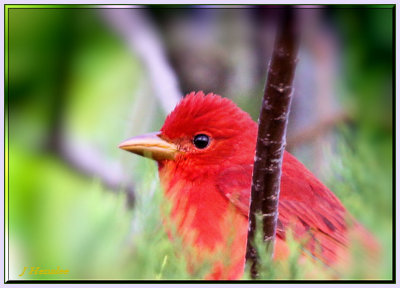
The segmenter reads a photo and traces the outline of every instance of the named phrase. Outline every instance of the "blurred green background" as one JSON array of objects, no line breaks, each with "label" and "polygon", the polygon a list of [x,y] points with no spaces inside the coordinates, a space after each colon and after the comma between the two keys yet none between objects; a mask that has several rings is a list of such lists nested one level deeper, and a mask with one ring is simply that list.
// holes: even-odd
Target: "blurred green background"
[{"label": "blurred green background", "polygon": [[[8,94],[9,186],[9,278],[18,280],[23,267],[39,266],[46,269],[69,269],[68,275],[24,275],[24,279],[188,279],[184,261],[177,256],[175,243],[169,241],[162,228],[159,208],[164,205],[158,184],[156,167],[152,162],[119,150],[117,146],[122,140],[135,135],[160,129],[169,108],[177,100],[175,93],[182,91],[180,97],[194,89],[217,93],[232,99],[256,120],[265,82],[267,65],[272,50],[278,10],[267,6],[244,9],[193,7],[168,8],[157,6],[118,10],[86,8],[8,6]],[[393,11],[388,7],[362,7],[330,6],[317,9],[298,9],[303,35],[296,77],[295,91],[288,133],[288,148],[332,189],[356,218],[375,234],[382,247],[382,259],[376,266],[376,279],[392,279],[392,222],[393,60]],[[340,275],[342,279],[370,278],[365,271],[356,270]],[[275,278],[297,279],[298,273],[269,273]],[[178,86],[171,88],[169,79],[177,79]]]}]

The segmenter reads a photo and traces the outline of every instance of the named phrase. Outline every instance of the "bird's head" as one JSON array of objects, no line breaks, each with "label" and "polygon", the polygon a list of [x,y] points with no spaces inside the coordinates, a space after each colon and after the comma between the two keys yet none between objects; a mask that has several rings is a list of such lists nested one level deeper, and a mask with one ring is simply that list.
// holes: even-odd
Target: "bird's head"
[{"label": "bird's head", "polygon": [[213,165],[225,165],[230,162],[239,164],[248,162],[248,155],[254,153],[257,126],[247,113],[238,108],[231,100],[212,93],[206,95],[201,91],[196,93],[192,92],[183,99],[167,117],[163,126],[159,132],[140,135],[122,142],[119,147],[130,152],[156,160],[161,165],[173,161],[176,165],[192,168],[206,165],[210,170]]}]

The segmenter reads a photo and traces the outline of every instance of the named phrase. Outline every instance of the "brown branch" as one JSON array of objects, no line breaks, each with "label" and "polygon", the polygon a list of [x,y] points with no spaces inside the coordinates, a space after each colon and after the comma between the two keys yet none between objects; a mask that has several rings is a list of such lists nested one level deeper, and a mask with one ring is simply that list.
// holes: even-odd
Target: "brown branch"
[{"label": "brown branch", "polygon": [[269,69],[259,119],[259,126],[252,182],[247,254],[251,263],[251,276],[255,279],[258,275],[258,257],[254,245],[256,226],[256,219],[261,218],[263,225],[263,240],[269,253],[273,257],[276,228],[278,216],[278,206],[282,161],[285,143],[287,125],[293,87],[292,85],[297,61],[298,39],[293,9],[285,8],[282,14],[282,23],[279,28]]}]

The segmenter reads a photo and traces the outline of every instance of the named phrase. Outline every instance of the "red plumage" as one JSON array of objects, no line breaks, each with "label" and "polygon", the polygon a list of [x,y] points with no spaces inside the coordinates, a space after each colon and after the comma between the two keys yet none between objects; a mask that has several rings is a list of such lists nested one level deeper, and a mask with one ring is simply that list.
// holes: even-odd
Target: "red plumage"
[{"label": "red plumage", "polygon": [[[257,132],[257,124],[230,100],[211,93],[206,95],[201,92],[196,93],[192,92],[182,100],[166,119],[161,131],[161,138],[175,144],[181,152],[173,160],[158,160],[160,180],[166,195],[172,202],[171,216],[186,244],[193,247],[198,255],[188,254],[190,265],[207,258],[218,250],[229,259],[228,263],[221,260],[216,260],[208,278],[215,279],[238,279],[243,273],[248,225],[249,198]],[[279,215],[275,258],[286,258],[288,251],[285,242],[285,232],[289,227],[293,227],[295,239],[309,239],[303,248],[328,265],[343,261],[348,257],[349,235],[350,231],[355,232],[369,249],[376,249],[375,241],[366,230],[352,218],[335,195],[325,186],[302,164],[286,151],[283,160],[279,206]],[[203,134],[210,136],[210,144],[204,149],[197,149],[193,143],[194,135]]]}]

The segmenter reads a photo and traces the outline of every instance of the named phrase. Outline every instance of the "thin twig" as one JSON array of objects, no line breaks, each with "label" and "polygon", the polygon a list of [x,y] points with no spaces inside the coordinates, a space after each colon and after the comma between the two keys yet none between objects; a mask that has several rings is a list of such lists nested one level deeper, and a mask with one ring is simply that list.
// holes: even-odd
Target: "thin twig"
[{"label": "thin twig", "polygon": [[256,219],[261,218],[263,225],[263,240],[271,256],[273,256],[276,228],[278,216],[278,207],[282,161],[285,144],[288,116],[290,108],[294,74],[297,61],[298,39],[294,18],[294,11],[290,8],[285,8],[282,14],[282,23],[279,28],[271,61],[269,67],[262,105],[259,118],[259,125],[254,166],[251,193],[251,199],[249,219],[248,248],[247,254],[251,263],[251,276],[255,279],[258,275],[258,257],[254,246],[254,242],[256,227]]},{"label": "thin twig", "polygon": [[320,136],[326,133],[331,132],[333,128],[341,123],[351,121],[351,113],[345,110],[339,111],[325,116],[318,122],[313,125],[311,125],[302,130],[297,133],[293,133],[287,140],[287,148],[289,151],[295,147],[309,141],[311,141]]}]

